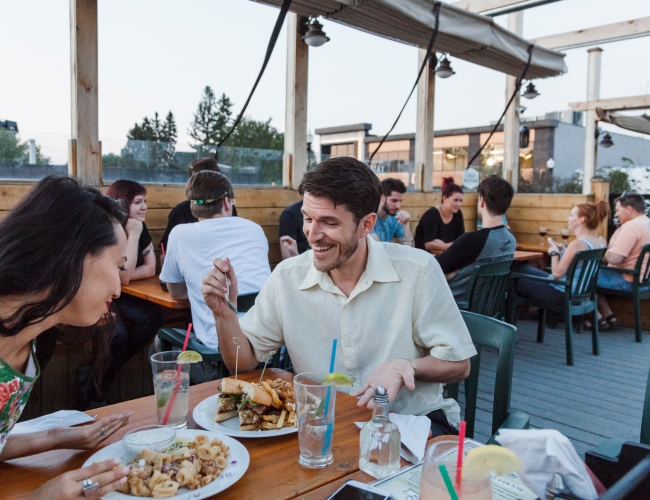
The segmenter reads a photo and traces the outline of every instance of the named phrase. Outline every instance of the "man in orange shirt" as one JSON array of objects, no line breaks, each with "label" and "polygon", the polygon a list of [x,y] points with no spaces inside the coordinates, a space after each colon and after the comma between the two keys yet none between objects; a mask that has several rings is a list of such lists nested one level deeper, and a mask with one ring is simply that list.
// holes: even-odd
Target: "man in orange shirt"
[{"label": "man in orange shirt", "polygon": [[[641,195],[634,193],[624,194],[616,200],[616,209],[615,213],[621,224],[612,236],[604,259],[609,267],[634,270],[643,245],[650,244],[650,219],[645,214],[645,200]],[[632,285],[633,277],[628,274],[623,274],[605,269],[601,269],[598,276],[598,287],[605,289],[632,291]],[[598,294],[599,310],[605,320],[612,326],[616,325],[617,321],[603,294]]]}]

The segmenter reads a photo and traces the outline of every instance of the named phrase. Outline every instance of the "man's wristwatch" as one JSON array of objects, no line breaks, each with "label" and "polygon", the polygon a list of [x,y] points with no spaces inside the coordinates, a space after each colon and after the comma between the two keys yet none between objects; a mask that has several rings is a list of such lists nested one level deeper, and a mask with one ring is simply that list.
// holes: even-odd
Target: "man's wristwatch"
[{"label": "man's wristwatch", "polygon": [[549,254],[551,257],[555,256],[559,256],[559,252],[555,251],[551,251],[550,253],[549,251]]}]

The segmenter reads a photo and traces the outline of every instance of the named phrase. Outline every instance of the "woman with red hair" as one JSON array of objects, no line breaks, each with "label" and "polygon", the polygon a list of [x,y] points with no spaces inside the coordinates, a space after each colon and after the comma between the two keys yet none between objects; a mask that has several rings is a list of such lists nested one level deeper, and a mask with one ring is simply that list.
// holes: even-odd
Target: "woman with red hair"
[{"label": "woman with red hair", "polygon": [[[95,385],[89,383],[93,369],[92,365],[81,367],[78,373],[83,402],[87,408],[97,408],[107,404],[106,397],[111,384],[122,366],[155,336],[164,323],[164,311],[159,305],[129,295],[124,294],[114,301],[119,314],[115,334],[111,341],[110,350],[112,361],[104,377],[99,392]],[[131,281],[149,278],[155,275],[156,268],[155,255],[151,236],[145,224],[147,208],[146,201],[146,188],[135,181],[121,179],[112,183],[107,192],[107,196],[115,200],[121,201],[128,215],[128,219],[124,227],[127,237],[127,245],[125,269],[120,276],[122,285],[126,285]]]},{"label": "woman with red hair", "polygon": [[463,198],[463,191],[461,186],[455,184],[453,177],[443,178],[441,203],[425,212],[421,218],[416,229],[414,241],[415,247],[428,251],[443,251],[450,247],[453,242],[465,232],[463,215],[461,209]]}]

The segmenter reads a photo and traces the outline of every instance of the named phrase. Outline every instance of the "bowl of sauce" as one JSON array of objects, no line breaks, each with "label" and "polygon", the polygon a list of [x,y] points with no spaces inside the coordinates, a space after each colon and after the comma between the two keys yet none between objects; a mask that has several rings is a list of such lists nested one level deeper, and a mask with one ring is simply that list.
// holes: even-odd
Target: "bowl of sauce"
[{"label": "bowl of sauce", "polygon": [[145,449],[157,452],[161,452],[165,449],[169,447],[174,443],[176,436],[176,431],[172,427],[160,425],[149,425],[133,429],[125,434],[123,438],[123,442],[128,452],[133,455],[140,455],[141,451]]}]

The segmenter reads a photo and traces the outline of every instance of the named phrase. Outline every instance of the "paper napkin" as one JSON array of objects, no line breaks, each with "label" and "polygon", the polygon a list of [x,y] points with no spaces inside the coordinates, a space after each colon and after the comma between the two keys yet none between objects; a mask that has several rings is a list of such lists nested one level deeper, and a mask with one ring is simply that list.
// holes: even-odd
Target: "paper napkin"
[{"label": "paper napkin", "polygon": [[37,432],[60,426],[73,426],[88,422],[92,422],[94,419],[85,413],[74,410],[62,410],[33,419],[15,424],[11,431],[11,434],[24,434]]},{"label": "paper napkin", "polygon": [[[431,425],[431,421],[425,416],[401,415],[403,414],[390,413],[388,418],[399,428],[402,447],[401,456],[412,463],[417,464],[423,460],[427,441]],[[365,424],[365,422],[354,422],[361,429]]]}]

